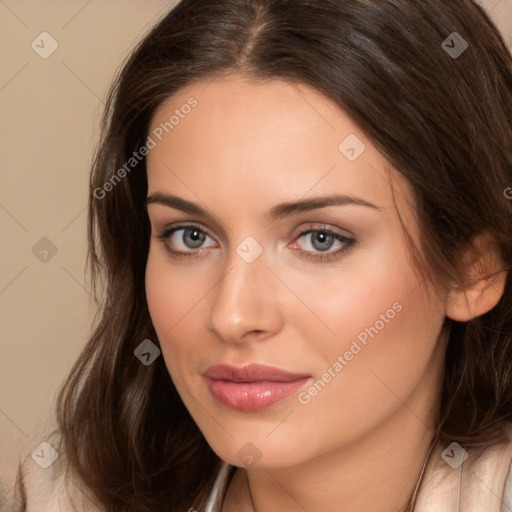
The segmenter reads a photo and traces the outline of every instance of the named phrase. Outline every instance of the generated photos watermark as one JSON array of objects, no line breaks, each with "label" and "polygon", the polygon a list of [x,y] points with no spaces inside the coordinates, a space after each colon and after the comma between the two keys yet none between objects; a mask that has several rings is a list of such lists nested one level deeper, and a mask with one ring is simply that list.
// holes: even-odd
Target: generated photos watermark
[{"label": "generated photos watermark", "polygon": [[141,146],[138,150],[133,152],[132,156],[119,168],[112,175],[102,186],[94,189],[93,194],[95,198],[101,200],[119,184],[149,153],[153,149],[162,141],[164,135],[169,133],[178,126],[181,121],[198,105],[198,101],[194,97],[190,97],[179,109],[175,109],[175,113],[170,117],[168,121],[162,123],[152,130],[151,134],[147,138],[145,144]]},{"label": "generated photos watermark", "polygon": [[349,349],[345,351],[343,355],[338,355],[336,359],[318,379],[306,390],[302,391],[297,395],[299,403],[306,405],[326,387],[354,358],[357,355],[368,345],[369,337],[373,339],[402,310],[403,306],[398,302],[394,302],[391,308],[387,309],[385,313],[380,314],[379,319],[371,326],[366,328],[360,332],[352,342]]}]

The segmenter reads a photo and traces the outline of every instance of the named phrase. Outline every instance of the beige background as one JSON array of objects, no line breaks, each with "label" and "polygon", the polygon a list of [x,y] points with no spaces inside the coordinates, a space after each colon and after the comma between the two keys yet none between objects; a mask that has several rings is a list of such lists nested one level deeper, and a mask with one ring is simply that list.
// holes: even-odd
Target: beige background
[{"label": "beige background", "polygon": [[[115,71],[134,44],[174,2],[170,1],[73,0],[59,1],[0,0],[0,134],[1,175],[0,188],[1,257],[0,266],[0,323],[1,327],[0,378],[0,474],[9,488],[13,484],[15,466],[20,454],[31,453],[44,439],[44,434],[53,424],[52,413],[55,393],[87,339],[93,310],[84,273],[86,250],[86,214],[88,173],[106,92]],[[505,35],[507,42],[512,51],[512,0],[481,0]],[[57,51],[44,60],[30,45],[43,32],[48,32],[58,43]],[[40,261],[31,250],[43,236],[49,238],[57,249],[55,255],[39,253],[47,262]]]}]

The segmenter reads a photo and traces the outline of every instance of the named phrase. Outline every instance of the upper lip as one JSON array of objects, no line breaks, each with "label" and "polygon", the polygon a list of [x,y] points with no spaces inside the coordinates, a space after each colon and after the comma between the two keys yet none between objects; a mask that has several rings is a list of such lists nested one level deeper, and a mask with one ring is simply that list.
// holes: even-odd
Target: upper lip
[{"label": "upper lip", "polygon": [[311,375],[293,373],[274,367],[254,363],[243,366],[237,366],[225,364],[219,364],[211,366],[203,373],[205,377],[216,380],[225,380],[235,382],[255,382],[264,381],[289,382],[309,377]]}]

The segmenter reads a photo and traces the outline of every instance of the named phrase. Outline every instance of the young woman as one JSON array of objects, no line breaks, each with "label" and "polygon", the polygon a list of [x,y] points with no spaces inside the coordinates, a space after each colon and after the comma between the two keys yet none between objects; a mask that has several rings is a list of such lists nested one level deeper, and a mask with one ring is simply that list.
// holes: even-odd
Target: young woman
[{"label": "young woman", "polygon": [[183,0],[148,34],[126,62],[109,95],[102,138],[91,176],[89,220],[90,262],[101,301],[98,325],[58,396],[59,431],[47,440],[60,456],[44,470],[29,457],[20,469],[19,484],[24,510],[187,511],[500,512],[511,510],[512,386],[512,58],[494,25],[474,1],[462,0]]}]

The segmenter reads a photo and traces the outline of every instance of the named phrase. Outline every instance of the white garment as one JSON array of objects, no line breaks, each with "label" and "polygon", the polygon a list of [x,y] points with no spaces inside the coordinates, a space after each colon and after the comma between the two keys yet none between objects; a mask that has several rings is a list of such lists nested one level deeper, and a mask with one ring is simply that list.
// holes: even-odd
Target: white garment
[{"label": "white garment", "polygon": [[[414,512],[512,512],[512,429],[509,444],[490,446],[479,457],[470,450],[468,459],[456,469],[452,469],[441,456],[445,447],[438,444],[432,451],[418,494]],[[41,468],[28,456],[23,466],[27,499],[27,512],[69,512],[74,510],[73,504],[78,512],[102,512],[79,489],[78,484],[64,479],[58,458],[47,470]],[[232,466],[224,462],[218,475],[207,505],[203,512],[220,512],[228,476]]]},{"label": "white garment", "polygon": [[442,454],[445,448],[438,444],[433,451],[419,491],[414,512],[512,512],[512,469],[511,465],[512,457],[512,431],[509,425],[508,430],[509,440],[508,444],[493,445],[489,447],[480,455],[468,449],[468,458],[464,463],[454,469],[443,459]]},{"label": "white garment", "polygon": [[[226,490],[225,488],[227,483],[227,476],[229,475],[230,469],[232,466],[224,462],[217,476],[214,487],[210,496],[204,512],[220,512],[221,500]],[[218,508],[215,511],[215,505]]]}]

